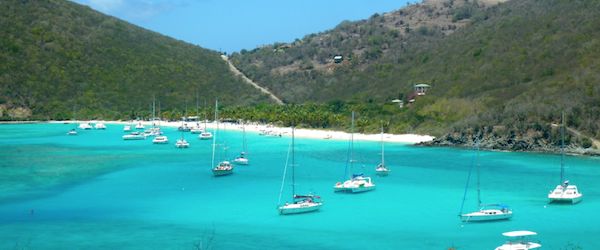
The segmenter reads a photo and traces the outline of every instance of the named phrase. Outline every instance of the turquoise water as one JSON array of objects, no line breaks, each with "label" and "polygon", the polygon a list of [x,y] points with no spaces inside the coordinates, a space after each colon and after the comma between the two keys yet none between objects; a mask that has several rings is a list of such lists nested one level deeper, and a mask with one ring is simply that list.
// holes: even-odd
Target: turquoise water
[{"label": "turquoise water", "polygon": [[[511,205],[515,214],[511,221],[490,223],[462,224],[458,218],[466,178],[474,153],[470,150],[416,147],[400,144],[386,144],[386,160],[392,171],[388,177],[374,177],[374,168],[379,158],[379,144],[375,142],[356,142],[357,170],[373,175],[378,190],[361,194],[334,194],[331,187],[343,177],[347,149],[347,141],[297,139],[297,179],[299,191],[320,193],[325,204],[319,212],[292,216],[279,216],[276,208],[289,138],[270,138],[251,133],[247,135],[251,165],[237,167],[233,176],[214,178],[210,171],[211,142],[188,137],[192,148],[181,150],[172,146],[179,134],[174,128],[164,128],[171,141],[170,145],[152,145],[151,141],[122,141],[122,125],[109,125],[106,131],[80,131],[78,136],[67,136],[66,132],[74,125],[56,124],[29,124],[25,125],[0,125],[0,249],[110,249],[427,249],[491,249],[505,242],[501,232],[516,230],[535,230],[544,249],[572,249],[577,246],[586,249],[600,249],[600,243],[594,238],[600,234],[599,197],[600,158],[566,156],[567,174],[585,195],[583,202],[574,206],[546,204],[546,193],[558,183],[560,156],[528,153],[486,152],[480,153],[483,203],[501,202]],[[233,157],[241,149],[241,133],[228,131],[221,134],[229,147],[229,156]],[[475,190],[470,190],[466,204],[467,210],[475,209]]]}]

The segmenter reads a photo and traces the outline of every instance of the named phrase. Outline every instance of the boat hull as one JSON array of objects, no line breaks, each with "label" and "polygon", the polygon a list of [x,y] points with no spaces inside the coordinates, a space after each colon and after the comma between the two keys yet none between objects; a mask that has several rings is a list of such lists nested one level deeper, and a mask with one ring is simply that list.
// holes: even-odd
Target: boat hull
[{"label": "boat hull", "polygon": [[227,170],[219,170],[213,169],[212,171],[214,176],[224,176],[228,175],[233,174],[233,169]]},{"label": "boat hull", "polygon": [[388,176],[389,172],[388,170],[384,171],[378,170],[376,170],[376,174],[379,176]]},{"label": "boat hull", "polygon": [[334,192],[340,192],[359,193],[364,192],[371,191],[375,189],[375,187],[374,185],[353,187],[348,187],[340,186],[336,185],[335,187],[334,185]]},{"label": "boat hull", "polygon": [[507,220],[511,218],[512,216],[512,212],[504,212],[500,210],[495,209],[491,209],[489,210],[481,210],[479,211],[461,215],[461,220],[464,222],[481,222],[490,221]]},{"label": "boat hull", "polygon": [[322,205],[322,203],[311,203],[309,204],[289,204],[282,206],[281,205],[278,209],[280,214],[283,215],[297,214],[304,213],[313,212],[319,210]]},{"label": "boat hull", "polygon": [[574,204],[578,203],[582,201],[582,195],[575,197],[548,197],[549,203],[561,203]]},{"label": "boat hull", "polygon": [[247,165],[249,164],[248,159],[243,158],[245,159],[236,158],[238,159],[234,159],[234,161],[232,161],[236,164],[241,165]]},{"label": "boat hull", "polygon": [[531,242],[518,242],[516,243],[507,243],[503,245],[496,248],[495,250],[524,250],[540,248],[541,246],[542,245],[537,243]]}]

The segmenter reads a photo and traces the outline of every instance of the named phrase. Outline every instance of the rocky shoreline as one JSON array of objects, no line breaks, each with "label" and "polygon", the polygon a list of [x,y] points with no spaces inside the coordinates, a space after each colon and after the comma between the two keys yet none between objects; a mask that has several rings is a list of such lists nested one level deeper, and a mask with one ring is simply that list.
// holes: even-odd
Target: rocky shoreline
[{"label": "rocky shoreline", "polygon": [[[476,140],[479,139],[479,148],[486,150],[524,152],[538,152],[560,154],[560,144],[555,143],[548,139],[528,136],[496,136],[491,134],[479,135],[474,136],[470,134],[459,132],[453,132],[437,138],[430,141],[414,144],[420,146],[458,147],[465,148],[473,148]],[[584,147],[579,143],[574,141],[565,145],[564,149],[566,154],[575,155],[600,156],[600,150],[593,147]]]}]

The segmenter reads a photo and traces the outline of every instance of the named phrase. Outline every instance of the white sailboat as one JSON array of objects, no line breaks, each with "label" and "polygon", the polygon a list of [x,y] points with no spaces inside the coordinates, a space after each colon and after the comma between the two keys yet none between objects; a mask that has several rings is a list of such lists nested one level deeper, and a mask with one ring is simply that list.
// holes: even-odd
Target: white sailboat
[{"label": "white sailboat", "polygon": [[[365,176],[361,173],[353,174],[352,177],[342,182],[337,182],[334,186],[334,192],[347,192],[356,193],[370,191],[375,189],[375,185],[370,177]],[[354,117],[355,113],[352,111],[351,131],[348,160],[346,164],[345,177],[348,178],[348,170],[353,171],[353,163],[355,162],[353,158],[353,153],[354,147],[353,143],[354,129]]]},{"label": "white sailboat", "polygon": [[242,142],[242,151],[241,151],[239,156],[235,158],[233,162],[236,164],[241,165],[247,165],[249,164],[249,160],[246,155],[247,153],[247,145],[246,138],[245,127],[243,123],[242,126],[243,137]]},{"label": "white sailboat", "polygon": [[168,137],[166,136],[157,136],[151,141],[155,144],[168,144]]},{"label": "white sailboat", "polygon": [[78,134],[76,130],[75,129],[71,129],[71,130],[67,132],[67,135],[77,135]]},{"label": "white sailboat", "polygon": [[135,129],[139,130],[143,130],[145,127],[142,123],[141,121],[140,121],[136,124]]},{"label": "white sailboat", "polygon": [[[78,134],[76,130],[76,128],[73,128],[67,132],[67,135],[74,136],[72,135],[76,135]],[[73,112],[74,113],[73,116],[73,120],[75,123],[75,108]]]},{"label": "white sailboat", "polygon": [[215,103],[215,121],[216,125],[214,130],[213,143],[213,148],[211,166],[213,166],[212,168],[212,172],[214,176],[222,176],[229,175],[233,173],[234,166],[228,161],[227,160],[221,161],[215,166],[215,154],[217,142],[216,140],[219,123],[218,122],[218,100],[216,100]]},{"label": "white sailboat", "polygon": [[496,250],[524,250],[540,248],[541,244],[528,240],[527,237],[534,236],[538,234],[531,231],[513,231],[509,232],[506,232],[501,235],[508,237],[510,239],[502,245],[494,249]]},{"label": "white sailboat", "polygon": [[123,132],[131,132],[132,128],[131,130],[131,125],[125,125],[123,128]]},{"label": "white sailboat", "polygon": [[375,169],[377,175],[382,176],[387,176],[391,170],[385,165],[385,152],[383,136],[383,126],[381,129],[381,162],[377,166]]},{"label": "white sailboat", "polygon": [[213,138],[213,134],[207,130],[207,122],[206,111],[203,113],[205,114],[204,125],[204,129],[200,134],[198,137],[200,140],[209,140]]},{"label": "white sailboat", "polygon": [[296,194],[295,179],[295,166],[294,133],[294,127],[292,127],[292,139],[290,147],[290,150],[288,150],[288,157],[291,150],[292,183],[292,202],[286,202],[281,206],[281,199],[284,187],[285,180],[287,169],[287,160],[284,170],[280,192],[278,204],[278,210],[281,215],[304,213],[316,211],[324,204],[320,201],[320,197],[315,195],[310,194],[306,195]]},{"label": "white sailboat", "polygon": [[184,136],[184,132],[182,130],[181,135],[181,137],[176,141],[175,146],[177,148],[187,148],[189,147],[189,143],[187,141]]},{"label": "white sailboat", "polygon": [[507,205],[501,204],[482,204],[481,198],[480,185],[480,175],[479,152],[479,140],[475,144],[477,154],[476,157],[477,179],[477,198],[479,210],[473,212],[467,213],[463,213],[463,210],[472,171],[472,164],[469,172],[460,211],[459,216],[463,222],[480,222],[485,221],[506,220],[511,218],[513,213],[511,209]]},{"label": "white sailboat", "polygon": [[101,130],[105,130],[107,128],[105,124],[101,122],[97,122],[99,123],[96,123],[94,127],[96,128],[94,129]]},{"label": "white sailboat", "polygon": [[583,197],[583,193],[580,193],[576,185],[569,184],[569,180],[565,180],[564,175],[564,131],[565,127],[564,116],[563,112],[561,119],[562,119],[561,132],[561,165],[560,180],[561,184],[557,185],[554,190],[551,190],[548,197],[550,203],[554,202],[559,203],[566,203],[575,204],[581,201]]},{"label": "white sailboat", "polygon": [[136,131],[132,132],[130,134],[124,135],[122,137],[123,140],[145,140],[146,138],[146,136],[139,132]]},{"label": "white sailboat", "polygon": [[92,126],[88,123],[82,123],[79,125],[79,129],[87,130],[91,130],[92,128]]}]

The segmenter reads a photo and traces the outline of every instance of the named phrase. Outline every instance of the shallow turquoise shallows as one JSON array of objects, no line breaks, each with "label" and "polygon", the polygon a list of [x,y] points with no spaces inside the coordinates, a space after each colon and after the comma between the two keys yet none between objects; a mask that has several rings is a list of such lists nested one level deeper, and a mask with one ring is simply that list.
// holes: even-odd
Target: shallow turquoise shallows
[{"label": "shallow turquoise shallows", "polygon": [[[385,160],[392,171],[388,177],[375,177],[374,169],[380,157],[378,143],[357,141],[355,145],[356,164],[353,172],[363,172],[373,177],[378,189],[358,194],[333,193],[333,184],[343,180],[348,145],[347,141],[296,139],[296,188],[303,193],[311,192],[321,195],[324,205],[319,212],[298,215],[280,216],[276,208],[290,137],[275,138],[249,133],[247,137],[250,165],[236,167],[234,175],[214,178],[211,172],[211,141],[199,141],[195,135],[185,134],[191,145],[189,149],[176,149],[173,142],[181,135],[173,128],[163,128],[170,141],[169,145],[153,145],[150,140],[122,141],[122,125],[109,125],[107,130],[80,131],[78,136],[66,136],[67,131],[75,126],[67,124],[29,124],[25,125],[0,125],[0,249],[450,249],[493,249],[506,241],[501,232],[517,230],[530,230],[539,233],[535,238],[547,249],[600,249],[600,193],[600,159],[593,157],[565,157],[566,175],[584,194],[584,200],[576,205],[547,205],[547,194],[559,181],[560,155],[527,153],[481,152],[481,190],[483,203],[502,203],[510,205],[515,215],[510,221],[462,224],[458,216],[468,172],[475,155],[474,151],[448,148],[429,148],[387,143]],[[229,149],[216,155],[233,158],[241,149],[241,132],[226,131],[217,135]],[[465,212],[476,209],[476,190],[473,178],[465,205]],[[284,199],[291,200],[291,186],[285,185]]]}]

